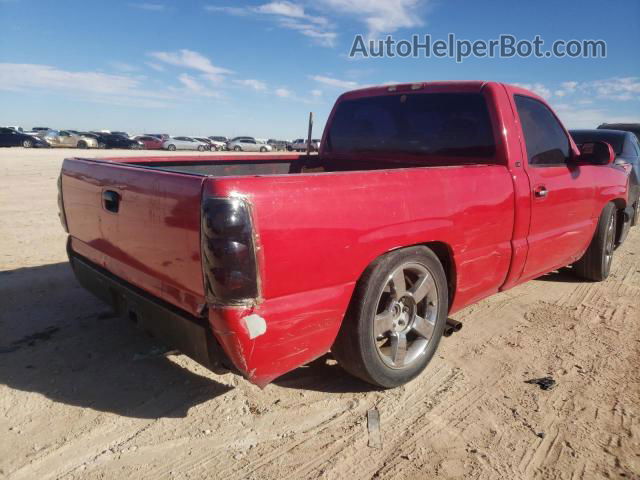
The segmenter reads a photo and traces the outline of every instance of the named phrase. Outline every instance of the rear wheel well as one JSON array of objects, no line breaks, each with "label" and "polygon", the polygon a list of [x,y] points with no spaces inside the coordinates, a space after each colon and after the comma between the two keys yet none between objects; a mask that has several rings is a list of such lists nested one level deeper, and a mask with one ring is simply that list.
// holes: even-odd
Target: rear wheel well
[{"label": "rear wheel well", "polygon": [[454,299],[456,282],[455,266],[453,260],[453,255],[450,246],[442,242],[429,242],[421,244],[429,248],[435,253],[442,265],[447,279],[448,290],[449,308],[450,309]]},{"label": "rear wheel well", "polygon": [[371,263],[379,258],[392,252],[418,246],[424,246],[430,248],[438,258],[443,267],[447,279],[449,308],[450,309],[454,299],[456,288],[456,276],[455,265],[453,259],[453,255],[451,247],[447,243],[435,241],[403,246],[385,253],[373,259]]},{"label": "rear wheel well", "polygon": [[627,205],[627,201],[617,198],[619,199],[615,199],[610,203],[613,203],[616,209],[617,224],[616,239],[616,244],[619,244],[623,234],[623,230],[625,222],[625,215],[624,211]]}]

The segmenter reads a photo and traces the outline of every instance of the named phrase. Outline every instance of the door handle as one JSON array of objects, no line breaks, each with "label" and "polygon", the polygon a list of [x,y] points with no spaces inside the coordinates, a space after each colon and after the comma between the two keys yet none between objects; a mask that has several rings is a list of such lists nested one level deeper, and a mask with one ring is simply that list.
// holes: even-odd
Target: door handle
[{"label": "door handle", "polygon": [[537,186],[534,192],[535,196],[539,198],[543,198],[547,197],[549,192],[545,186]]},{"label": "door handle", "polygon": [[104,208],[108,211],[115,213],[119,212],[119,206],[120,196],[117,192],[109,190],[105,190],[102,195],[103,203]]}]

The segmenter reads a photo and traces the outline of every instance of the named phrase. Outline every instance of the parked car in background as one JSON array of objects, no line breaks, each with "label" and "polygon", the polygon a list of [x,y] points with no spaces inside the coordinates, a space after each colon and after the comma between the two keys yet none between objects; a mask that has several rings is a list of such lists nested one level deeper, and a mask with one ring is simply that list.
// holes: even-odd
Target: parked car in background
[{"label": "parked car in background", "polygon": [[616,156],[616,164],[627,163],[633,167],[630,173],[629,204],[633,206],[634,212],[632,223],[633,227],[640,222],[640,141],[632,131],[602,129],[587,130],[570,130],[570,134],[578,146],[587,143],[600,141],[608,143],[613,149]]},{"label": "parked car in background", "polygon": [[300,148],[299,147],[304,141],[304,139],[300,138],[299,139],[295,139],[289,144],[288,149],[290,151],[297,151],[296,148]]},{"label": "parked car in background", "polygon": [[254,139],[250,137],[239,137],[233,140],[228,143],[227,148],[230,150],[238,152],[240,151],[255,152],[269,152],[273,150],[271,146],[265,143],[259,143]]},{"label": "parked car in background", "polygon": [[271,146],[274,150],[278,151],[282,151],[287,150],[287,148],[289,144],[287,141],[283,140],[269,139],[266,143]]},{"label": "parked car in background", "polygon": [[597,127],[600,129],[617,130],[628,131],[634,133],[638,140],[640,140],[640,123],[604,123]]},{"label": "parked car in background", "polygon": [[217,150],[217,149],[213,144],[211,140],[205,137],[190,137],[208,146],[207,150],[211,151],[212,150]]},{"label": "parked car in background", "polygon": [[[307,143],[308,143],[306,139],[296,139],[292,144],[292,148],[294,151],[305,152],[307,151]],[[320,139],[312,139],[310,151],[314,152],[319,150],[320,144]]]},{"label": "parked car in background", "polygon": [[86,135],[96,139],[98,143],[98,148],[104,149],[111,148],[134,149],[144,149],[144,144],[138,140],[130,139],[124,136],[115,134],[93,131]]},{"label": "parked car in background", "polygon": [[0,127],[1,128],[9,128],[17,131],[21,133],[24,133],[24,129],[22,127],[18,126],[3,126],[5,127]]},{"label": "parked car in background", "polygon": [[47,142],[41,138],[36,136],[23,133],[12,128],[4,127],[0,127],[0,147],[8,147],[21,146],[26,148],[37,147],[47,147],[49,146]]},{"label": "parked car in background", "polygon": [[60,218],[68,234],[67,247],[70,264],[80,284],[163,341],[216,371],[236,370],[261,388],[280,376],[329,352],[348,373],[382,388],[398,387],[417,377],[431,361],[445,332],[460,324],[449,321],[450,315],[487,297],[566,266],[579,278],[599,282],[611,275],[615,247],[628,231],[627,205],[629,165],[616,165],[612,148],[605,142],[585,143],[580,150],[544,99],[525,89],[493,82],[433,82],[374,87],[341,94],[326,124],[321,156],[244,155],[229,163],[188,156],[159,161],[149,158],[99,160],[74,158],[64,160],[59,183]]},{"label": "parked car in background", "polygon": [[39,135],[44,135],[44,134],[52,129],[48,127],[34,127],[30,130],[33,132],[34,132]]},{"label": "parked car in background", "polygon": [[129,134],[127,132],[121,131],[111,131],[110,133],[114,135],[119,135],[123,136],[127,138],[131,138]]},{"label": "parked car in background", "polygon": [[153,136],[145,135],[137,136],[136,135],[135,140],[143,144],[144,148],[148,150],[159,150],[163,149],[163,140],[157,137]]},{"label": "parked car in background", "polygon": [[226,150],[226,147],[229,140],[227,137],[223,136],[212,136],[208,137],[211,141],[213,145],[215,145],[217,150]]},{"label": "parked car in background", "polygon": [[48,130],[42,138],[52,147],[81,148],[98,148],[98,141],[90,136],[75,134],[66,130],[57,131],[59,130]]},{"label": "parked car in background", "polygon": [[191,150],[204,151],[208,148],[204,143],[197,141],[190,137],[179,136],[181,137],[171,137],[163,142],[163,148],[170,151],[183,150]]},{"label": "parked car in background", "polygon": [[145,133],[144,136],[151,136],[159,138],[164,141],[170,138],[170,135],[168,134],[155,134]]}]

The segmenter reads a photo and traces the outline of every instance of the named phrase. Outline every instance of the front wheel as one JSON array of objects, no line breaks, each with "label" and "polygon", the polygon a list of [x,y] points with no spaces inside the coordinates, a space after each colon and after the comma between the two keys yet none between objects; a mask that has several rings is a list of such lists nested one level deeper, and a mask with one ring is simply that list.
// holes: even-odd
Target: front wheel
[{"label": "front wheel", "polygon": [[411,381],[423,371],[434,355],[444,331],[448,310],[448,291],[445,273],[437,256],[428,247],[412,247],[392,252],[379,258],[370,265],[358,282],[345,319],[332,349],[335,358],[344,369],[353,375],[371,384],[385,388],[397,387]]},{"label": "front wheel", "polygon": [[99,141],[97,149],[98,148],[99,149],[104,149],[106,148],[106,144],[102,142],[100,142]]},{"label": "front wheel", "polygon": [[609,203],[604,208],[599,219],[595,234],[587,250],[581,259],[576,262],[573,266],[573,270],[578,276],[591,281],[603,281],[609,276],[613,259],[613,255],[616,244],[617,220],[617,209],[613,203]]},{"label": "front wheel", "polygon": [[176,146],[172,144],[167,147],[167,149],[170,151],[174,151],[176,150]]},{"label": "front wheel", "polygon": [[261,147],[260,150],[260,152],[267,152],[267,148],[265,147]]},{"label": "front wheel", "polygon": [[204,146],[201,145],[197,147],[197,150],[200,152],[204,151]]},{"label": "front wheel", "polygon": [[28,139],[26,139],[22,142],[22,146],[25,148],[32,148],[33,146],[33,141]]},{"label": "front wheel", "polygon": [[240,146],[235,146],[234,149],[234,151],[239,152],[242,150]]}]

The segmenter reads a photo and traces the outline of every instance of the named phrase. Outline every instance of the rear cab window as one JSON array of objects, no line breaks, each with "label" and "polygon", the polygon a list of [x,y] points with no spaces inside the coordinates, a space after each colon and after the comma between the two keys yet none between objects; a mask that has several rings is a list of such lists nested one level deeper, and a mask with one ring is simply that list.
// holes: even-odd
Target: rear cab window
[{"label": "rear cab window", "polygon": [[381,154],[388,158],[414,156],[422,160],[449,163],[465,162],[469,161],[491,163],[496,154],[496,147],[492,124],[486,100],[481,93],[402,93],[370,97],[343,101],[337,107],[327,137],[327,152],[335,155],[365,153],[372,155]]}]

